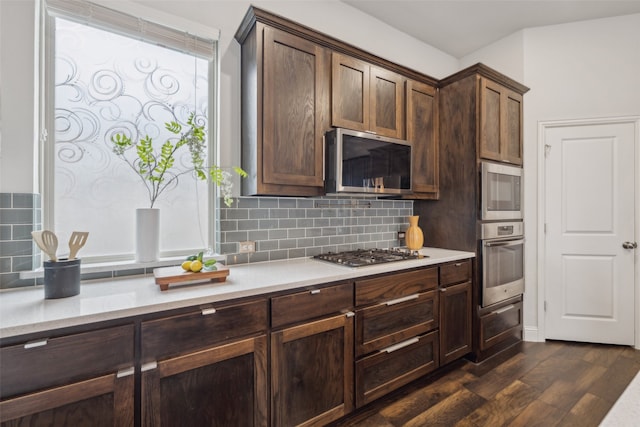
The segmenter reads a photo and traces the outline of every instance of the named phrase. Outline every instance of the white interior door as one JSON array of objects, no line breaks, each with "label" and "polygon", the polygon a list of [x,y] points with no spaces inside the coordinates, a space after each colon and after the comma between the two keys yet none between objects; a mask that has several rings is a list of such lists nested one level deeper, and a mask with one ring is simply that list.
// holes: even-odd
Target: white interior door
[{"label": "white interior door", "polygon": [[546,305],[545,338],[578,341],[634,345],[634,309],[635,305],[634,284],[634,249],[624,249],[625,242],[634,242],[635,204],[635,180],[634,123],[596,123],[546,128],[544,135],[546,152],[545,175],[545,297]]}]

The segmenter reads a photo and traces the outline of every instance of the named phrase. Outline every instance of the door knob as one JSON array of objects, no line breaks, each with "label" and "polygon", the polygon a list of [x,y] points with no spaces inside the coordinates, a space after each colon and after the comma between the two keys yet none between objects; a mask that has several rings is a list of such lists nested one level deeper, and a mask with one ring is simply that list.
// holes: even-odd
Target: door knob
[{"label": "door knob", "polygon": [[636,249],[638,246],[637,242],[631,242],[627,241],[622,244],[622,247],[625,249]]}]

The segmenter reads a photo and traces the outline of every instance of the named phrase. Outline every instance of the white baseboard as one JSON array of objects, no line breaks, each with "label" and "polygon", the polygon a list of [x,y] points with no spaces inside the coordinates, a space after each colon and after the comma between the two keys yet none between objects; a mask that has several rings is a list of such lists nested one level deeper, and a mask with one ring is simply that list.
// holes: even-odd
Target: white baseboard
[{"label": "white baseboard", "polygon": [[525,326],[523,329],[523,339],[524,341],[533,342],[544,342],[546,338],[539,336],[539,329],[536,327],[529,327]]}]

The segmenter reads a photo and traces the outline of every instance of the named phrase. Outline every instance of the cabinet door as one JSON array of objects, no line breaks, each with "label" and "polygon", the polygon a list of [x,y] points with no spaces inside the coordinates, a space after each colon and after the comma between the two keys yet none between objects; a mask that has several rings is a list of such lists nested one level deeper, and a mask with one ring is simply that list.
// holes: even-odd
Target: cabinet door
[{"label": "cabinet door", "polygon": [[266,398],[267,394],[266,365],[266,335],[246,339],[157,362],[142,365],[142,426],[175,426],[179,425],[200,426],[208,425],[223,426],[266,426],[268,422]]},{"label": "cabinet door", "polygon": [[365,62],[333,52],[332,57],[332,126],[341,127],[362,131],[370,130],[370,93],[370,66]]},{"label": "cabinet door", "polygon": [[408,79],[407,84],[407,107],[406,111],[407,135],[407,140],[413,143],[413,156],[412,185],[414,194],[421,198],[432,199],[439,199],[439,166],[438,141],[437,92],[434,87]]},{"label": "cabinet door", "polygon": [[480,131],[480,155],[482,158],[522,165],[522,99],[521,95],[483,77],[480,78],[481,92]]},{"label": "cabinet door", "polygon": [[271,336],[271,359],[272,426],[299,426],[324,425],[345,415],[353,409],[353,318],[351,313],[331,317],[274,332]]},{"label": "cabinet door", "polygon": [[471,282],[467,282],[461,284],[440,288],[440,363],[443,365],[459,358],[463,356],[471,351],[471,325],[472,303],[472,291]]},{"label": "cabinet door", "polygon": [[[290,195],[318,195],[318,189],[323,189],[323,136],[329,125],[329,54],[321,47],[301,38],[266,26],[264,33],[263,126],[262,163],[262,179],[265,186],[271,186],[268,191],[262,190],[260,193]],[[292,186],[285,190],[277,186]]]},{"label": "cabinet door", "polygon": [[404,139],[405,118],[404,113],[404,85],[405,79],[401,76],[393,72],[372,66],[370,69],[370,125],[369,130],[379,135]]},{"label": "cabinet door", "polygon": [[134,426],[134,381],[133,367],[129,370],[116,373],[20,396],[0,402],[0,422],[3,427],[28,425],[33,427],[46,426],[61,427],[65,426],[110,427]]}]

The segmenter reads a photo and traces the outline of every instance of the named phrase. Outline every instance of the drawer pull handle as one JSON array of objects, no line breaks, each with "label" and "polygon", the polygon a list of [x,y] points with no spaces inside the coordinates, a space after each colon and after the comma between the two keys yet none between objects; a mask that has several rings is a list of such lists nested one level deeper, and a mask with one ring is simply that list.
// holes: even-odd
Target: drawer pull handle
[{"label": "drawer pull handle", "polygon": [[345,316],[348,318],[356,316],[355,315],[355,313],[350,311],[346,313],[345,312]]},{"label": "drawer pull handle", "polygon": [[116,375],[117,378],[120,378],[132,375],[135,373],[135,369],[132,365],[131,367],[123,369],[118,371]]},{"label": "drawer pull handle", "polygon": [[439,288],[439,291],[442,292],[446,292],[447,290],[447,288]]},{"label": "drawer pull handle", "polygon": [[45,339],[41,340],[28,342],[24,344],[24,349],[29,349],[43,346],[47,345],[48,341],[48,339]]},{"label": "drawer pull handle", "polygon": [[464,264],[462,263],[455,263],[454,266],[456,267],[460,267]]},{"label": "drawer pull handle", "polygon": [[157,361],[153,361],[141,365],[141,372],[144,372],[152,370],[157,368]]},{"label": "drawer pull handle", "polygon": [[414,338],[408,340],[391,346],[383,350],[380,351],[382,352],[391,353],[398,350],[416,343],[420,341],[418,337],[414,337]]},{"label": "drawer pull handle", "polygon": [[318,294],[322,291],[319,289],[314,289],[316,290],[311,290],[310,293],[312,295]]},{"label": "drawer pull handle", "polygon": [[215,308],[206,308],[201,310],[202,315],[209,315],[217,313]]},{"label": "drawer pull handle", "polygon": [[501,314],[514,308],[515,308],[515,305],[511,304],[511,305],[506,306],[496,310],[491,313],[493,314]]},{"label": "drawer pull handle", "polygon": [[403,297],[388,301],[385,303],[388,307],[389,306],[393,305],[412,300],[419,298],[419,294],[414,294],[404,297]]}]

